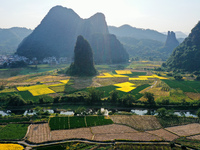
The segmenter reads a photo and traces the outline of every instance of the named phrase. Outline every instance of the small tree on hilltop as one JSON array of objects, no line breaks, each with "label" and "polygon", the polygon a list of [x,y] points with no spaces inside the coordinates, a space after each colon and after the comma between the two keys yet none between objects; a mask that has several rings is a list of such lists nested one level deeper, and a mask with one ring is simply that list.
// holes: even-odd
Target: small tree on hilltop
[{"label": "small tree on hilltop", "polygon": [[90,45],[87,40],[84,39],[83,36],[79,35],[77,39],[76,44],[74,51],[74,63],[72,63],[66,73],[73,76],[93,76],[97,74],[97,72],[94,66],[93,53],[93,52]]}]

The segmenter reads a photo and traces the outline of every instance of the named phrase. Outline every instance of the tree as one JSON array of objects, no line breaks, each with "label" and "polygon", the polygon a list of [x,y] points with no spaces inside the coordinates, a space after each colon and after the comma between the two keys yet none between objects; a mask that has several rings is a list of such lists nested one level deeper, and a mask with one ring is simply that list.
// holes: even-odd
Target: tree
[{"label": "tree", "polygon": [[181,80],[183,77],[180,75],[176,75],[174,76],[175,80]]},{"label": "tree", "polygon": [[11,106],[22,106],[27,104],[25,100],[19,95],[16,94],[14,95],[9,96],[9,100],[8,105]]},{"label": "tree", "polygon": [[132,105],[136,100],[134,96],[130,94],[126,94],[128,95],[124,95],[121,100],[123,102],[121,103],[127,106],[132,106]]},{"label": "tree", "polygon": [[72,63],[66,73],[73,76],[93,76],[97,74],[97,71],[94,66],[93,53],[93,52],[90,45],[87,40],[85,40],[81,35],[77,37],[76,45],[74,51],[74,63]]},{"label": "tree", "polygon": [[89,89],[89,98],[90,98],[92,102],[100,102],[103,95],[103,92],[95,89],[94,87],[93,87]]},{"label": "tree", "polygon": [[119,92],[116,90],[114,90],[109,93],[110,95],[110,101],[113,102],[117,102],[119,98]]},{"label": "tree", "polygon": [[156,113],[157,112],[159,117],[163,117],[162,118],[167,116],[167,112],[169,112],[164,108],[161,108],[157,109]]},{"label": "tree", "polygon": [[145,92],[144,95],[145,98],[147,98],[148,103],[152,105],[156,104],[155,103],[154,98],[154,94],[149,92]]},{"label": "tree", "polygon": [[196,114],[198,117],[199,119],[200,117],[200,108],[199,108]]}]

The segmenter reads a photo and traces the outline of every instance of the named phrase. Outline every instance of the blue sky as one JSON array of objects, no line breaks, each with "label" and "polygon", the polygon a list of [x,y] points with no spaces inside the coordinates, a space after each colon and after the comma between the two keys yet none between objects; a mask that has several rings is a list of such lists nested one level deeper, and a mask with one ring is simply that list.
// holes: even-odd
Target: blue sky
[{"label": "blue sky", "polygon": [[200,19],[200,0],[0,0],[0,28],[8,28],[16,26],[19,27],[25,27],[33,29],[37,26],[52,7],[57,5],[61,5],[65,7],[73,9],[81,18],[88,18],[98,12],[101,12],[105,14],[107,23],[108,25],[119,26],[124,24],[128,24],[134,27],[147,29],[147,28],[156,30],[161,32],[174,31],[190,32],[193,27],[197,24]]}]

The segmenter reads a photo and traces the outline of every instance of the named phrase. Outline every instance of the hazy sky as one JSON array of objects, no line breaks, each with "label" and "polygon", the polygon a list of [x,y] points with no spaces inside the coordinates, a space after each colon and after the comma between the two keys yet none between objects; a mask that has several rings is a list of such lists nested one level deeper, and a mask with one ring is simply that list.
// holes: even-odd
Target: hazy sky
[{"label": "hazy sky", "polygon": [[0,0],[0,28],[8,28],[16,26],[19,27],[25,27],[33,29],[37,26],[52,7],[57,5],[61,5],[65,7],[73,9],[81,18],[88,18],[98,12],[101,12],[105,14],[107,23],[108,25],[119,26],[126,24],[139,28],[152,29],[162,32],[171,31],[175,31],[190,32],[193,27],[197,24],[200,19],[200,0]]}]

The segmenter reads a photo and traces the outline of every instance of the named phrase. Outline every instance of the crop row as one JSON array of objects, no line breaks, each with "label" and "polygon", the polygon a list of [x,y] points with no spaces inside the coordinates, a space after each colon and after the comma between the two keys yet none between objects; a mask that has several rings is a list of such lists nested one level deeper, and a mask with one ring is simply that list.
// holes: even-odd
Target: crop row
[{"label": "crop row", "polygon": [[188,92],[199,93],[200,91],[200,82],[198,81],[185,81],[169,80],[162,80],[172,88],[179,88],[184,92]]},{"label": "crop row", "polygon": [[105,119],[105,117],[103,116],[76,116],[72,117],[56,117],[50,118],[49,125],[51,129],[51,130],[55,130],[70,129],[86,127],[96,126],[101,125],[106,125],[111,124],[113,123],[111,119]]}]

